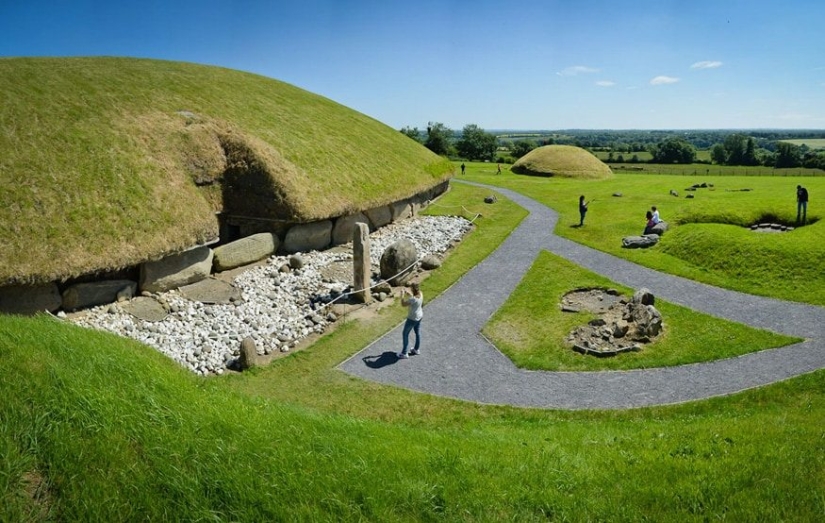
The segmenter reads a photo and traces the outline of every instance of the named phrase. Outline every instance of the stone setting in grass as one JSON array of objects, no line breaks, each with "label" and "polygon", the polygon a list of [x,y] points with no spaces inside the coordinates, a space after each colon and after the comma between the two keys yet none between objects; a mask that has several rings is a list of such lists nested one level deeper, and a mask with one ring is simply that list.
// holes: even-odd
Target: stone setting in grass
[{"label": "stone setting in grass", "polygon": [[615,289],[586,288],[572,290],[563,297],[561,307],[563,312],[580,312],[584,311],[600,315],[584,325],[575,328],[564,340],[574,351],[587,355],[602,357],[614,356],[624,352],[641,350],[643,344],[654,342],[664,327],[661,315],[654,305],[655,297],[645,288],[638,290],[630,300],[622,296]]}]

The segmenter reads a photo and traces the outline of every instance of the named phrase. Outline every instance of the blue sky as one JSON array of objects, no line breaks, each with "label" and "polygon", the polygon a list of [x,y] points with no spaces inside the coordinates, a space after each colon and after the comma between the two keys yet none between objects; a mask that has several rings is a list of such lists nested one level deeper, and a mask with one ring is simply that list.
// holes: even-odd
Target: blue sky
[{"label": "blue sky", "polygon": [[487,129],[709,129],[780,128],[825,129],[825,2],[818,0],[767,1],[761,0],[646,0],[622,2],[597,0],[468,1],[392,0],[374,1],[144,0],[138,1],[88,0],[66,1],[0,0],[0,56],[133,56],[217,65],[273,77],[329,98],[397,128],[405,126],[424,128],[432,120],[458,130],[471,122]]}]

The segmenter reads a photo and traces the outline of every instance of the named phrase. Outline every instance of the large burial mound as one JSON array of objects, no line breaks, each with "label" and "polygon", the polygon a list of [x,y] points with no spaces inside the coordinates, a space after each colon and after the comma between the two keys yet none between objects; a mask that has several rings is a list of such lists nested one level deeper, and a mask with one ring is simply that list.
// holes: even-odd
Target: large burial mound
[{"label": "large burial mound", "polygon": [[579,147],[564,145],[548,145],[534,149],[514,163],[511,169],[513,173],[540,176],[555,176],[571,178],[600,179],[611,177],[613,173],[609,167],[589,152]]},{"label": "large burial mound", "polygon": [[341,216],[402,200],[437,186],[450,177],[452,165],[404,135],[375,120],[329,100],[275,80],[248,73],[193,64],[121,58],[0,59],[0,280],[0,284],[48,282],[132,266],[218,238],[226,216],[272,224],[308,222]]}]

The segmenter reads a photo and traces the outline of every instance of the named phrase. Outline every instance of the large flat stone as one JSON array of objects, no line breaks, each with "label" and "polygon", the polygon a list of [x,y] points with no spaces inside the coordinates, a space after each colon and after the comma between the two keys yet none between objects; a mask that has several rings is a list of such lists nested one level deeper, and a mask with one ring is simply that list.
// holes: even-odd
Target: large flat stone
[{"label": "large flat stone", "polygon": [[210,275],[212,268],[213,252],[209,247],[201,246],[190,250],[155,261],[146,262],[141,266],[140,285],[141,290],[152,292],[163,292],[205,279]]},{"label": "large flat stone", "polygon": [[136,294],[137,283],[130,280],[104,280],[100,281],[74,284],[67,288],[63,293],[63,309],[69,311],[87,308],[117,301],[118,295],[122,293],[126,295],[130,298]]},{"label": "large flat stone", "polygon": [[269,256],[275,252],[279,245],[279,240],[276,235],[269,233],[258,233],[218,247],[214,249],[213,265],[216,271],[221,271],[228,270],[253,263]]},{"label": "large flat stone", "polygon": [[241,290],[226,282],[212,278],[208,278],[198,282],[184,286],[179,289],[182,296],[192,301],[197,301],[209,304],[228,304],[242,299],[242,294]]}]

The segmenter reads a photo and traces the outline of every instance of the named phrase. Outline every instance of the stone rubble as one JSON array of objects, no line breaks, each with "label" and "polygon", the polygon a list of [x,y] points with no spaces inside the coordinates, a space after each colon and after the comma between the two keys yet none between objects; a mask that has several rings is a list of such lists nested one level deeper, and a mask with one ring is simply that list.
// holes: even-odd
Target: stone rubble
[{"label": "stone rubble", "polygon": [[[271,256],[264,265],[254,266],[236,276],[233,284],[241,290],[242,298],[227,304],[206,304],[184,298],[178,290],[150,294],[170,313],[161,321],[152,322],[141,320],[127,312],[123,305],[128,302],[102,305],[85,311],[70,320],[81,326],[109,331],[141,342],[153,347],[199,375],[220,374],[237,363],[242,341],[248,338],[260,353],[286,352],[295,347],[299,341],[313,333],[322,333],[336,317],[324,306],[350,290],[350,283],[323,277],[320,272],[328,264],[352,261],[351,250],[334,249],[329,251],[313,251],[299,254],[304,264],[298,269],[283,270],[285,265],[290,266],[290,256]],[[438,216],[422,216],[388,225],[370,234],[370,256],[373,267],[377,269],[384,249],[400,238],[406,238],[416,246],[420,258],[442,254],[461,239],[473,227],[470,221],[460,217]]]}]

